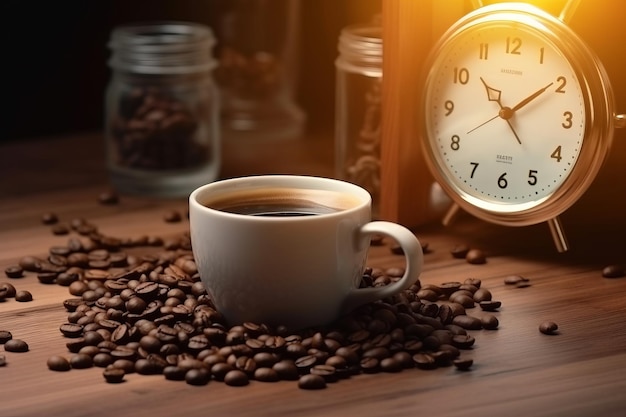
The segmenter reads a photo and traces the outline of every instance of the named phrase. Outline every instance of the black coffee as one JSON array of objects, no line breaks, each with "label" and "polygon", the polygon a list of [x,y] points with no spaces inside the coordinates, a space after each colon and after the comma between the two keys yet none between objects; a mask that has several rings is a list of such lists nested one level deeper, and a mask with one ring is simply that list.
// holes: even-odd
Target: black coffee
[{"label": "black coffee", "polygon": [[356,198],[350,195],[332,191],[320,190],[305,190],[285,188],[268,188],[234,192],[208,200],[202,201],[202,205],[222,211],[236,214],[266,217],[296,217],[329,214],[357,206],[359,202]]}]

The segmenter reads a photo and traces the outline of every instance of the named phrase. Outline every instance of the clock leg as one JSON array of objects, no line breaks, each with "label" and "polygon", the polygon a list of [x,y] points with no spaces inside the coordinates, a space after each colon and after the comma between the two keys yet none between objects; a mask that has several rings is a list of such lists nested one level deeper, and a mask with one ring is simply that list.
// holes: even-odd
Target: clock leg
[{"label": "clock leg", "polygon": [[556,247],[558,252],[562,253],[568,251],[569,247],[562,225],[558,216],[551,219],[547,222],[554,241]]},{"label": "clock leg", "polygon": [[444,216],[442,220],[442,224],[445,226],[449,226],[453,221],[460,209],[459,205],[455,203],[453,203],[448,210]]}]

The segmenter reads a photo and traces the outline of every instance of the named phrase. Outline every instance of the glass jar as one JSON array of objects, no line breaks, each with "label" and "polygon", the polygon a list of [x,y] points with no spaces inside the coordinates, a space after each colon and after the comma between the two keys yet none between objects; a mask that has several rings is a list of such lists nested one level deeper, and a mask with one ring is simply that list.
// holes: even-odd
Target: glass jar
[{"label": "glass jar", "polygon": [[338,178],[352,182],[368,190],[372,196],[374,217],[378,214],[380,194],[380,166],[382,59],[382,28],[377,25],[352,25],[341,30],[338,45],[339,55],[335,62],[336,70],[335,157],[335,174]]},{"label": "glass jar", "polygon": [[305,113],[296,103],[294,98],[296,83],[298,41],[300,18],[300,5],[298,0],[231,0],[223,3],[216,29],[220,44],[219,51],[220,68],[215,72],[222,95],[222,119],[224,140],[296,139],[302,136],[306,119]]},{"label": "glass jar", "polygon": [[211,29],[205,25],[183,22],[161,22],[142,25],[119,26],[113,30],[108,45],[112,52],[108,63],[113,72],[105,96],[105,132],[107,163],[112,185],[121,192],[166,197],[185,197],[196,187],[214,181],[218,176],[220,163],[219,93],[211,73],[218,63],[212,55],[215,39]]}]

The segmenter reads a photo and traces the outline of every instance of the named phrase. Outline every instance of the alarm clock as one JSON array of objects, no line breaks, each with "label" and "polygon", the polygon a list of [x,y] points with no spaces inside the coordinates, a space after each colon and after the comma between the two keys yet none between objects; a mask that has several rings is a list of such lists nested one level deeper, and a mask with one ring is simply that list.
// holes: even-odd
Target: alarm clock
[{"label": "alarm clock", "polygon": [[623,115],[615,116],[611,85],[602,64],[584,41],[561,20],[532,5],[519,3],[499,3],[479,8],[462,17],[446,31],[433,48],[426,63],[421,111],[422,145],[426,162],[434,178],[454,202],[444,221],[447,225],[457,210],[462,209],[485,221],[508,226],[523,226],[548,222],[558,251],[566,251],[569,246],[558,216],[576,202],[593,182],[611,148],[614,127],[623,124]]}]

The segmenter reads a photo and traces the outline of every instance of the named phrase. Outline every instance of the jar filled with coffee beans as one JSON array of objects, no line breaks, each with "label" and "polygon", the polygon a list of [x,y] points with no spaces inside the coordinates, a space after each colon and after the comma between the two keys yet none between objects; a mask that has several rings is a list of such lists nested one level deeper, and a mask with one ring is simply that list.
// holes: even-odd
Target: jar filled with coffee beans
[{"label": "jar filled with coffee beans", "polygon": [[377,215],[380,190],[380,162],[381,116],[382,54],[383,47],[381,26],[374,24],[361,24],[345,27],[340,33],[338,45],[339,55],[335,62],[336,70],[335,141],[335,174],[338,178],[352,182],[368,190],[372,196],[373,204],[373,214]]},{"label": "jar filled with coffee beans", "polygon": [[213,71],[217,64],[213,54],[215,38],[211,29],[204,25],[185,22],[161,22],[117,27],[112,31],[108,45],[111,50],[109,64],[112,74],[105,96],[105,133],[107,160],[112,185],[121,192],[166,197],[186,197],[192,190],[217,178],[220,166],[219,92],[213,78]]}]

